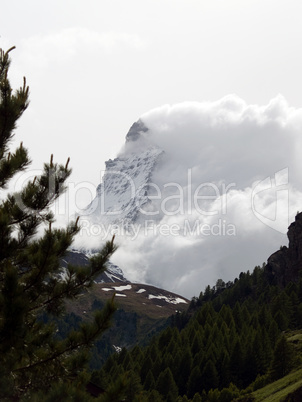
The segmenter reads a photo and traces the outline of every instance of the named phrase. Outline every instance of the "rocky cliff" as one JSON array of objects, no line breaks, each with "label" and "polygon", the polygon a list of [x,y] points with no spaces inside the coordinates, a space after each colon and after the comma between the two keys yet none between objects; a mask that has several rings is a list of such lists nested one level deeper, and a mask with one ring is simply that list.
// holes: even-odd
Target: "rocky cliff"
[{"label": "rocky cliff", "polygon": [[271,282],[284,286],[290,281],[297,281],[301,275],[302,269],[302,213],[298,213],[295,218],[295,221],[289,226],[287,234],[289,241],[288,247],[284,246],[282,247],[276,252],[269,257],[265,269],[265,271]]}]

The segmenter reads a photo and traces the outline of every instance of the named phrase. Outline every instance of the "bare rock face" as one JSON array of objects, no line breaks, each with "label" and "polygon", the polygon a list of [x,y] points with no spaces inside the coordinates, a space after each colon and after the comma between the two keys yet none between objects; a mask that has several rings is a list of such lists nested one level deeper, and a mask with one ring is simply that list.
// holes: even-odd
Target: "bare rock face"
[{"label": "bare rock face", "polygon": [[302,213],[298,213],[295,218],[295,221],[289,226],[287,235],[289,240],[289,247],[283,246],[276,252],[269,257],[265,270],[266,273],[271,282],[284,286],[289,282],[298,280],[302,271]]},{"label": "bare rock face", "polygon": [[293,274],[297,274],[301,272],[302,266],[302,212],[296,215],[295,221],[289,227],[288,233],[289,243],[289,252]]},{"label": "bare rock face", "polygon": [[143,132],[147,132],[148,130],[148,129],[141,120],[136,121],[138,122],[133,123],[133,124],[129,130],[129,131],[126,136],[126,140],[127,142],[134,141],[138,140],[141,136],[142,131]]}]

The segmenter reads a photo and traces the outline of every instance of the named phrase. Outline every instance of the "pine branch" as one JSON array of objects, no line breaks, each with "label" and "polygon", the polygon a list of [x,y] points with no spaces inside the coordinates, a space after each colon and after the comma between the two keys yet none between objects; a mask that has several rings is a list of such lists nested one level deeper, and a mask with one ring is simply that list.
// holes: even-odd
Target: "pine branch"
[{"label": "pine branch", "polygon": [[61,305],[62,300],[65,298],[74,298],[84,289],[92,286],[94,278],[106,269],[106,264],[113,253],[116,249],[114,242],[114,236],[111,241],[106,242],[104,247],[100,254],[90,259],[90,266],[83,268],[73,267],[70,263],[68,266],[69,273],[67,281],[60,282],[57,278],[45,285],[44,290],[37,295],[37,299],[41,298],[43,295],[52,296],[33,306],[28,310],[31,312],[46,308],[50,312],[55,312],[57,308]]},{"label": "pine branch", "polygon": [[[59,313],[63,308],[66,299],[75,297],[93,284],[93,279],[106,269],[106,264],[116,248],[113,237],[112,242],[107,242],[99,254],[91,259],[89,267],[79,268],[68,265],[66,281],[60,278],[60,262],[79,230],[78,221],[68,226],[65,230],[53,229],[54,216],[50,209],[51,205],[66,189],[66,182],[71,173],[68,158],[64,166],[55,163],[51,154],[50,162],[44,165],[43,173],[30,182],[19,192],[8,196],[0,202],[0,237],[1,241],[0,254],[0,399],[8,400],[12,397],[30,399],[33,391],[51,388],[54,381],[64,381],[79,373],[87,360],[84,353],[101,333],[109,327],[111,317],[115,310],[113,300],[107,304],[105,309],[95,315],[94,321],[89,324],[83,324],[79,330],[69,333],[66,339],[58,341],[55,327],[38,320],[42,312]],[[18,120],[29,105],[29,90],[24,77],[23,84],[17,91],[13,92],[8,78],[10,63],[9,55],[14,47],[5,52],[0,49],[0,189],[5,187],[14,175],[24,170],[30,163],[28,153],[22,144],[13,152],[9,152],[9,147]],[[43,235],[33,239],[42,223],[49,224]]]},{"label": "pine branch", "polygon": [[[108,301],[104,308],[100,313],[102,314],[95,317],[95,321],[90,327],[89,329],[93,329],[88,338],[85,332],[85,330],[80,334],[81,338],[79,342],[74,342],[71,336],[65,340],[61,343],[70,343],[70,346],[64,347],[64,345],[59,345],[64,348],[62,351],[58,351],[47,358],[25,366],[13,370],[14,373],[18,373],[27,370],[31,370],[38,366],[42,366],[52,361],[57,359],[61,356],[69,354],[75,350],[81,347],[90,347],[92,342],[94,342],[98,336],[110,327],[110,320],[113,314],[116,310],[116,307],[114,303],[114,299],[115,295],[113,295],[112,299]],[[88,328],[88,325],[85,326]],[[94,330],[93,326],[95,326]]]}]

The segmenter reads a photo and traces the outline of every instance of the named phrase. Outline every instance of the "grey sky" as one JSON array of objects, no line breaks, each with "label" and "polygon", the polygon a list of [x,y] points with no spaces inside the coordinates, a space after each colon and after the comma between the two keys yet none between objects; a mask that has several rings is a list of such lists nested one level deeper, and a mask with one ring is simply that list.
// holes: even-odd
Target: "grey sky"
[{"label": "grey sky", "polygon": [[220,1],[180,0],[56,1],[30,1],[12,0],[1,5],[0,26],[0,45],[5,48],[12,45],[17,47],[13,54],[13,81],[17,87],[25,74],[31,89],[31,106],[20,123],[18,134],[28,146],[37,168],[53,152],[57,160],[63,161],[70,155],[76,183],[85,179],[97,184],[105,160],[114,156],[122,144],[129,127],[144,113],[155,107],[185,101],[217,100],[230,93],[235,93],[249,103],[265,104],[280,92],[292,106],[298,107],[302,105],[301,84],[302,57],[301,53],[302,27],[300,20],[302,13],[302,3],[297,0],[289,1],[228,0]]}]

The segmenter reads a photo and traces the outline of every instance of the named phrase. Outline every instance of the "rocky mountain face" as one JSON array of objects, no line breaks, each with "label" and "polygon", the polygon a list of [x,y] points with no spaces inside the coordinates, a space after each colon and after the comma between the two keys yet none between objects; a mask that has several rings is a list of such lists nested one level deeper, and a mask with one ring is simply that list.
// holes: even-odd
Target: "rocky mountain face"
[{"label": "rocky mountain face", "polygon": [[[117,228],[121,231],[126,230],[128,234],[133,231],[134,226],[137,222],[142,208],[147,208],[150,203],[150,185],[153,173],[161,159],[164,153],[162,149],[145,141],[144,136],[149,130],[140,119],[131,126],[126,138],[125,147],[117,158],[105,162],[106,170],[101,183],[97,188],[97,192],[96,196],[83,212],[80,218],[85,227],[98,227],[103,240],[112,236]],[[97,282],[117,282],[115,281],[128,282],[121,269],[113,264],[109,263],[107,271],[98,278]],[[72,250],[67,257],[68,262],[72,262],[75,258],[78,264],[88,263],[88,257],[84,254],[88,254],[92,251],[88,249],[80,251]]]},{"label": "rocky mountain face", "polygon": [[[128,226],[136,221],[140,209],[150,202],[148,195],[149,186],[153,172],[164,151],[156,146],[146,145],[142,134],[147,132],[148,130],[140,120],[132,125],[126,137],[126,142],[124,150],[118,157],[113,160],[109,159],[106,163],[106,171],[104,175],[102,183],[97,187],[97,193],[94,199],[83,212],[81,218],[89,221],[94,224],[111,225],[115,225]],[[132,142],[136,142],[134,152],[132,146]],[[141,144],[137,145],[139,139]]]},{"label": "rocky mountain face", "polygon": [[286,285],[290,281],[297,281],[302,270],[302,213],[298,213],[295,218],[295,221],[289,226],[287,235],[289,240],[289,244],[288,247],[284,246],[274,253],[269,257],[265,269],[266,273],[272,281],[282,286]]},{"label": "rocky mountain face", "polygon": [[[127,279],[125,278],[121,269],[117,266],[109,262],[107,265],[107,270],[96,278],[95,281],[97,283],[102,283],[119,282],[128,283]],[[73,249],[69,251],[61,261],[61,265],[63,274],[64,276],[64,270],[67,266],[67,264],[71,264],[75,266],[85,266],[89,265],[89,259],[88,255],[81,251],[75,250]]]}]

